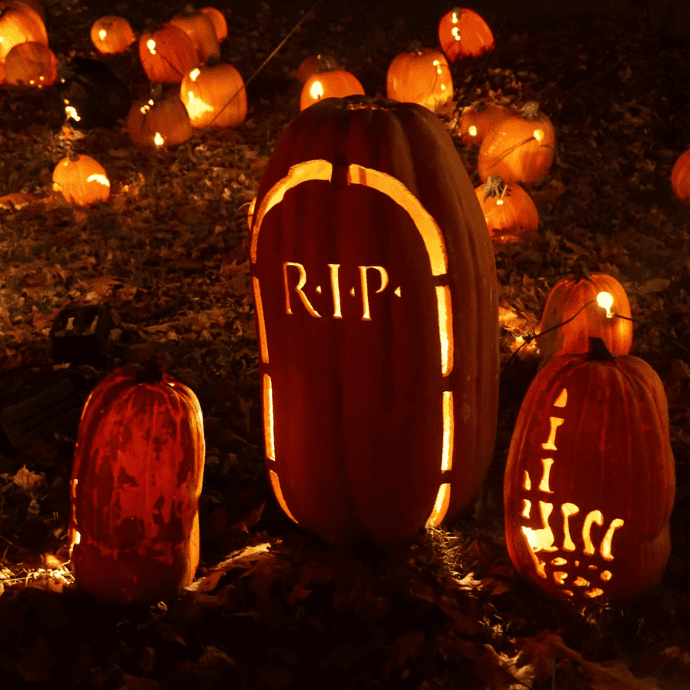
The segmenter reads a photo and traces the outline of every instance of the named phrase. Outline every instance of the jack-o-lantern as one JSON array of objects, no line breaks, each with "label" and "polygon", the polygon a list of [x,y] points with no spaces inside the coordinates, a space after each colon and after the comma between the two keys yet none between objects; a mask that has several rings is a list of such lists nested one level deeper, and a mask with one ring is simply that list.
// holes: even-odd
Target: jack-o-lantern
[{"label": "jack-o-lantern", "polygon": [[218,42],[221,43],[228,37],[228,29],[227,22],[223,13],[215,7],[203,7],[198,9],[199,11],[209,17],[211,20]]},{"label": "jack-o-lantern", "polygon": [[105,170],[101,164],[91,157],[86,155],[77,154],[68,156],[59,161],[53,172],[53,190],[61,193],[67,202],[72,202],[80,206],[84,206],[99,201],[105,201],[109,198],[110,190],[110,183]]},{"label": "jack-o-lantern", "polygon": [[197,398],[190,389],[156,367],[124,366],[107,375],[92,392],[82,412],[71,480],[72,515],[69,532],[72,564],[77,585],[92,596],[110,603],[150,603],[174,598],[192,581],[199,558],[198,500],[201,490],[205,449],[202,413]]},{"label": "jack-o-lantern", "polygon": [[545,361],[562,354],[583,353],[588,352],[590,336],[601,338],[610,352],[617,356],[629,354],[632,345],[633,329],[630,304],[624,288],[616,278],[607,274],[595,273],[576,277],[565,277],[558,281],[549,293],[542,317],[536,330],[539,335],[537,342]]},{"label": "jack-o-lantern", "polygon": [[491,175],[487,180],[486,184],[478,186],[475,190],[481,206],[488,229],[495,244],[499,244],[528,241],[536,238],[536,231],[539,225],[539,216],[535,205],[528,193],[515,183],[506,183],[497,175]]},{"label": "jack-o-lantern", "polygon": [[90,35],[92,41],[97,50],[103,54],[113,54],[125,52],[130,45],[136,40],[135,36],[129,23],[125,18],[113,15],[107,15],[95,21],[91,28]]},{"label": "jack-o-lantern", "polygon": [[49,47],[43,43],[28,41],[14,46],[8,53],[4,67],[6,84],[15,86],[33,88],[41,88],[50,86],[54,83],[57,76],[57,58]]},{"label": "jack-o-lantern", "polygon": [[141,63],[149,80],[155,83],[180,83],[183,77],[200,64],[194,43],[190,37],[180,28],[171,24],[165,24],[159,29],[142,33],[139,40],[139,54]]},{"label": "jack-o-lantern", "polygon": [[455,8],[444,15],[439,22],[438,31],[439,41],[443,51],[450,62],[469,56],[478,56],[494,47],[494,39],[490,28],[483,18],[473,10],[465,8]]},{"label": "jack-o-lantern", "polygon": [[386,546],[409,538],[426,525],[432,525],[470,505],[476,497],[492,455],[497,411],[497,289],[493,248],[474,190],[448,132],[435,114],[416,104],[353,97],[326,100],[301,112],[284,131],[270,159],[257,196],[251,231],[250,262],[256,309],[267,472],[277,499],[289,517],[334,545],[349,545],[362,539]]},{"label": "jack-o-lantern", "polygon": [[201,64],[205,64],[209,59],[217,60],[220,56],[220,48],[213,22],[210,16],[189,6],[186,10],[173,16],[169,23],[182,29],[193,42],[198,60]]},{"label": "jack-o-lantern", "polygon": [[139,146],[149,147],[176,146],[190,139],[194,132],[187,110],[175,91],[163,97],[162,85],[158,84],[153,86],[149,99],[135,102],[131,107],[126,120],[126,127],[133,142]]},{"label": "jack-o-lantern", "polygon": [[194,69],[182,79],[180,90],[180,98],[188,112],[191,123],[195,128],[214,127],[233,127],[243,123],[247,113],[247,98],[243,80],[237,69],[231,65],[212,61],[205,65]]},{"label": "jack-o-lantern", "polygon": [[303,85],[300,100],[300,110],[307,108],[317,102],[332,97],[341,98],[352,95],[365,95],[364,88],[356,77],[351,73],[342,69],[337,69],[331,58],[321,56],[322,70],[309,77]]},{"label": "jack-o-lantern", "polygon": [[399,101],[417,103],[428,108],[433,112],[437,112],[443,109],[453,98],[453,87],[452,78],[447,60],[441,52],[434,49],[415,46],[411,52],[405,52],[396,56],[390,64],[387,73],[387,98]]},{"label": "jack-o-lantern", "polygon": [[671,175],[671,181],[672,187],[677,197],[683,202],[687,202],[690,197],[690,149],[681,154],[674,164]]},{"label": "jack-o-lantern", "polygon": [[504,486],[506,545],[516,571],[550,595],[580,603],[601,597],[622,601],[639,595],[660,581],[670,552],[669,520],[675,495],[674,461],[670,444],[667,401],[660,378],[645,361],[630,355],[613,358],[600,340],[593,338],[589,353],[556,357],[537,374],[522,403],[509,449]]},{"label": "jack-o-lantern", "polygon": [[26,4],[12,0],[0,0],[0,62],[4,63],[8,53],[17,45],[29,41],[34,41],[48,45],[48,34],[44,23],[38,13]]},{"label": "jack-o-lantern", "polygon": [[504,106],[484,101],[480,101],[464,108],[458,122],[455,132],[461,139],[462,144],[479,146],[488,132],[498,125],[511,113],[510,109]]},{"label": "jack-o-lantern", "polygon": [[521,184],[535,183],[542,179],[549,171],[553,161],[555,149],[555,131],[549,117],[539,110],[537,102],[530,101],[519,111],[508,116],[486,135],[480,147],[477,164],[478,172],[483,182],[492,174],[499,174],[504,180]]}]

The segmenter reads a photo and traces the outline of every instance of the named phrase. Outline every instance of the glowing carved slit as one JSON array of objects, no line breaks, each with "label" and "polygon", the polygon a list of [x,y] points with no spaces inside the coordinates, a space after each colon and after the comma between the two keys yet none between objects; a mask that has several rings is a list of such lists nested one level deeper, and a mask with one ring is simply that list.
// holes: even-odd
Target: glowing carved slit
[{"label": "glowing carved slit", "polygon": [[442,458],[441,471],[449,471],[452,466],[454,431],[454,420],[453,395],[453,391],[444,391],[442,399],[443,401],[443,437]]},{"label": "glowing carved slit", "polygon": [[569,517],[578,513],[579,513],[579,508],[575,505],[571,503],[566,503],[561,506],[564,524],[564,539],[562,548],[566,551],[575,551],[575,545],[571,537],[569,527]]},{"label": "glowing carved slit", "polygon": [[362,291],[363,313],[362,320],[370,321],[371,317],[369,309],[369,293],[366,272],[370,269],[374,269],[378,271],[380,275],[381,281],[380,287],[376,290],[376,294],[380,293],[388,286],[388,275],[385,269],[380,266],[358,266],[360,274],[361,286]]},{"label": "glowing carved slit", "polygon": [[543,474],[538,489],[543,492],[549,493],[553,493],[549,487],[549,477],[551,468],[554,462],[554,458],[542,458],[543,470]]},{"label": "glowing carved slit", "polygon": [[274,461],[275,457],[274,432],[274,423],[273,406],[271,377],[267,374],[263,374],[263,406],[264,424],[265,446],[266,454],[267,458]]},{"label": "glowing carved slit", "polygon": [[622,519],[613,519],[602,541],[600,548],[600,555],[606,560],[613,560],[613,556],[611,552],[611,547],[614,531],[625,524]]},{"label": "glowing carved slit", "polygon": [[338,271],[340,264],[328,264],[328,266],[330,271],[334,308],[333,318],[342,318],[340,295],[339,280]]},{"label": "glowing carved slit", "polygon": [[542,443],[541,445],[544,450],[557,450],[555,443],[555,439],[556,431],[559,426],[563,424],[565,420],[562,418],[554,417],[550,417],[550,431],[548,439],[546,443]]},{"label": "glowing carved slit", "polygon": [[527,499],[523,499],[523,509],[521,515],[521,516],[525,518],[529,518],[530,516],[531,505],[531,501]]},{"label": "glowing carved slit", "polygon": [[567,403],[567,389],[563,388],[554,404],[555,407],[565,407]]},{"label": "glowing carved slit", "polygon": [[525,473],[523,485],[523,488],[527,491],[531,490],[531,482],[529,474],[526,470]]},{"label": "glowing carved slit", "polygon": [[585,596],[586,596],[590,598],[594,598],[602,595],[603,594],[603,590],[599,588],[593,588],[584,592]]},{"label": "glowing carved slit", "polygon": [[280,506],[290,519],[297,523],[297,521],[288,508],[283,496],[279,480],[277,473],[272,470],[269,470],[269,475],[272,487],[277,500]]},{"label": "glowing carved slit", "polygon": [[436,286],[436,291],[438,310],[440,342],[441,346],[442,372],[443,377],[447,376],[451,373],[453,366],[453,351],[454,345],[453,340],[451,295],[449,286]]},{"label": "glowing carved slit", "polygon": [[593,555],[595,551],[591,537],[591,531],[592,523],[595,523],[599,526],[603,525],[603,516],[600,510],[590,511],[586,517],[583,527],[582,534],[584,545],[583,553],[587,555]]},{"label": "glowing carved slit", "polygon": [[445,483],[440,486],[433,509],[426,523],[426,528],[435,527],[443,520],[448,509],[450,497],[450,483]]},{"label": "glowing carved slit", "polygon": [[565,581],[568,576],[568,573],[563,571],[553,571],[553,578],[557,585],[563,585]]}]

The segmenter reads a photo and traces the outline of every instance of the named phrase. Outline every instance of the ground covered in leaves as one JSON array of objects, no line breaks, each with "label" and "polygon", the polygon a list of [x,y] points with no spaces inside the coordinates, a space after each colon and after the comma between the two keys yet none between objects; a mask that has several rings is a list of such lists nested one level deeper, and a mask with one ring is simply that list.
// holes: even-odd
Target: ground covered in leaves
[{"label": "ground covered in leaves", "polygon": [[[147,608],[113,609],[95,603],[75,590],[65,552],[70,475],[76,428],[68,428],[0,460],[0,672],[2,687],[157,688],[496,688],[646,690],[690,687],[690,294],[689,211],[673,197],[668,177],[676,157],[690,146],[688,37],[670,35],[648,21],[646,7],[631,6],[615,17],[550,14],[538,22],[536,11],[486,9],[496,33],[496,51],[452,68],[458,109],[482,97],[505,104],[537,100],[556,126],[559,153],[550,175],[532,193],[541,214],[540,241],[529,247],[507,245],[496,249],[501,311],[501,404],[495,457],[480,501],[471,513],[389,554],[365,549],[349,555],[333,551],[292,524],[276,505],[264,476],[255,326],[248,274],[246,213],[278,134],[298,109],[299,87],[293,73],[304,55],[330,51],[360,79],[369,95],[384,95],[388,62],[415,38],[435,48],[435,26],[446,6],[432,2],[403,17],[393,3],[323,2],[249,84],[249,117],[237,130],[204,130],[176,149],[155,151],[134,147],[123,127],[69,133],[57,96],[51,92],[0,91],[0,375],[2,400],[31,388],[53,370],[48,329],[64,305],[108,304],[113,315],[112,360],[90,376],[164,352],[171,372],[197,392],[205,417],[207,452],[201,511],[201,563],[194,586],[177,602]],[[582,612],[546,600],[516,577],[504,548],[501,480],[515,416],[540,360],[534,343],[513,354],[538,321],[547,293],[559,277],[579,266],[616,275],[628,292],[636,322],[634,352],[657,370],[668,394],[678,487],[672,523],[673,550],[662,586],[633,603]],[[231,30],[222,55],[248,79],[309,8],[297,1],[223,5]],[[161,2],[105,4],[51,0],[45,3],[50,44],[59,57],[94,54],[87,29],[102,14],[119,12],[140,32],[148,18],[168,19],[175,10]],[[110,200],[81,210],[51,193],[51,170],[72,146],[102,162],[112,183]],[[149,87],[133,46],[126,54],[104,58],[140,97]],[[476,184],[476,151],[457,147]]]}]

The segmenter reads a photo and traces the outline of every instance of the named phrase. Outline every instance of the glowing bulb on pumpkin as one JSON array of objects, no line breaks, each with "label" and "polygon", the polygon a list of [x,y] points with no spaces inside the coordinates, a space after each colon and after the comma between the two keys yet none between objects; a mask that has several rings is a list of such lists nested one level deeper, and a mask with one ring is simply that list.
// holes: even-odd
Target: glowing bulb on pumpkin
[{"label": "glowing bulb on pumpkin", "polygon": [[319,81],[315,81],[311,88],[310,93],[311,97],[317,100],[322,98],[324,93],[323,89],[323,85]]},{"label": "glowing bulb on pumpkin", "polygon": [[606,310],[606,318],[613,318],[615,315],[611,310],[614,301],[612,295],[608,292],[603,291],[598,293],[596,300],[598,305],[602,308]]},{"label": "glowing bulb on pumpkin", "polygon": [[149,39],[146,44],[146,46],[151,54],[154,55],[156,54],[156,43],[154,39]]}]

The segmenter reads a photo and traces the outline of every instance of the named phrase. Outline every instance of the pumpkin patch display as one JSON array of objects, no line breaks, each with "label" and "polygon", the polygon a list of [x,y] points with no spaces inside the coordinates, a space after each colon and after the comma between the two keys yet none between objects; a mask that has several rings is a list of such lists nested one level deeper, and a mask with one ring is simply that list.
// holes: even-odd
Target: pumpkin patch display
[{"label": "pumpkin patch display", "polygon": [[300,110],[304,110],[318,101],[332,97],[341,98],[352,95],[364,95],[365,93],[362,85],[354,75],[344,69],[337,69],[329,57],[322,57],[322,70],[309,77],[303,85],[300,100]]},{"label": "pumpkin patch display", "polygon": [[130,45],[136,40],[135,36],[129,23],[125,18],[113,15],[107,15],[95,21],[91,28],[90,35],[92,41],[97,50],[103,54],[115,54],[125,52]]},{"label": "pumpkin patch display", "polygon": [[523,401],[511,441],[505,473],[504,490],[506,545],[516,571],[549,595],[579,603],[598,598],[625,600],[640,595],[661,580],[670,552],[669,520],[675,496],[675,470],[669,435],[668,408],[664,388],[657,374],[645,361],[631,355],[612,357],[600,339],[593,338],[587,354],[566,355],[553,359],[535,377]]},{"label": "pumpkin patch display", "polygon": [[212,19],[208,14],[188,7],[185,11],[177,14],[171,19],[170,24],[181,28],[193,42],[199,64],[204,64],[210,59],[217,60],[220,56],[220,47]]},{"label": "pumpkin patch display", "polygon": [[242,123],[247,115],[247,98],[243,80],[237,69],[231,65],[212,61],[206,65],[193,69],[182,80],[180,90],[180,98],[188,112],[191,123],[195,128],[214,127],[233,127]]},{"label": "pumpkin patch display", "polygon": [[487,227],[495,244],[500,244],[524,241],[535,238],[539,223],[538,213],[535,205],[528,193],[515,183],[506,183],[497,175],[490,175],[485,185],[481,185],[474,190],[481,205]]},{"label": "pumpkin patch display", "polygon": [[180,27],[165,23],[160,29],[143,32],[139,39],[139,55],[142,66],[149,80],[154,83],[179,83],[188,72],[200,65],[194,42]]},{"label": "pumpkin patch display", "polygon": [[61,193],[67,202],[72,202],[78,205],[83,206],[100,201],[105,201],[109,198],[110,190],[110,183],[105,170],[96,160],[86,155],[76,154],[64,158],[57,164],[53,172],[53,190]]},{"label": "pumpkin patch display", "polygon": [[690,149],[679,156],[672,169],[671,178],[671,184],[675,194],[683,202],[687,202],[690,197]]},{"label": "pumpkin patch display", "polygon": [[9,52],[16,45],[29,41],[42,43],[48,46],[48,38],[44,22],[39,14],[27,4],[14,0],[0,0],[0,63],[4,63]]},{"label": "pumpkin patch display", "polygon": [[149,147],[176,146],[190,139],[194,131],[187,110],[175,91],[163,97],[161,85],[156,85],[152,90],[150,98],[144,101],[138,101],[133,104],[126,119],[126,127],[133,142],[139,146]]},{"label": "pumpkin patch display", "polygon": [[276,498],[288,516],[332,545],[349,546],[364,540],[384,546],[408,540],[419,530],[467,507],[476,497],[492,456],[497,414],[498,354],[497,288],[493,247],[473,189],[451,138],[438,117],[420,105],[353,96],[316,103],[297,116],[280,137],[259,187],[251,226],[250,265],[256,310],[267,473]]},{"label": "pumpkin patch display", "polygon": [[485,101],[480,101],[465,108],[464,107],[455,132],[460,138],[464,145],[479,146],[488,132],[502,122],[511,112],[507,107]]},{"label": "pumpkin patch display", "polygon": [[539,335],[537,342],[545,362],[561,354],[584,353],[588,351],[590,337],[601,338],[610,352],[617,356],[629,354],[632,345],[633,329],[630,304],[624,288],[616,278],[607,274],[595,273],[579,277],[564,277],[557,282],[550,292],[539,324],[536,330]]},{"label": "pumpkin patch display", "polygon": [[31,88],[41,88],[51,86],[57,78],[57,58],[49,47],[42,43],[29,41],[14,46],[7,55],[6,61],[4,66],[5,80],[8,85]]},{"label": "pumpkin patch display", "polygon": [[443,109],[453,98],[453,84],[449,66],[444,54],[434,49],[417,46],[414,50],[397,55],[390,64],[387,73],[387,98],[399,101],[417,103],[428,108],[433,112],[437,112]]},{"label": "pumpkin patch display", "polygon": [[475,11],[467,8],[455,8],[447,13],[441,18],[438,28],[439,43],[449,62],[453,62],[458,59],[472,56],[476,57],[494,47],[494,39],[490,28],[484,19]]},{"label": "pumpkin patch display", "polygon": [[480,177],[485,182],[490,174],[498,174],[507,182],[516,182],[520,184],[536,183],[546,176],[552,165],[555,149],[555,131],[549,118],[539,108],[537,102],[529,101],[520,111],[511,114],[485,135],[479,151],[477,166]]},{"label": "pumpkin patch display", "polygon": [[90,394],[82,413],[71,480],[72,514],[69,531],[72,567],[78,587],[101,601],[118,604],[147,603],[173,599],[192,582],[199,559],[199,527],[198,504],[202,484],[205,450],[202,413],[196,396],[190,389],[156,367],[124,366],[107,375]]}]

